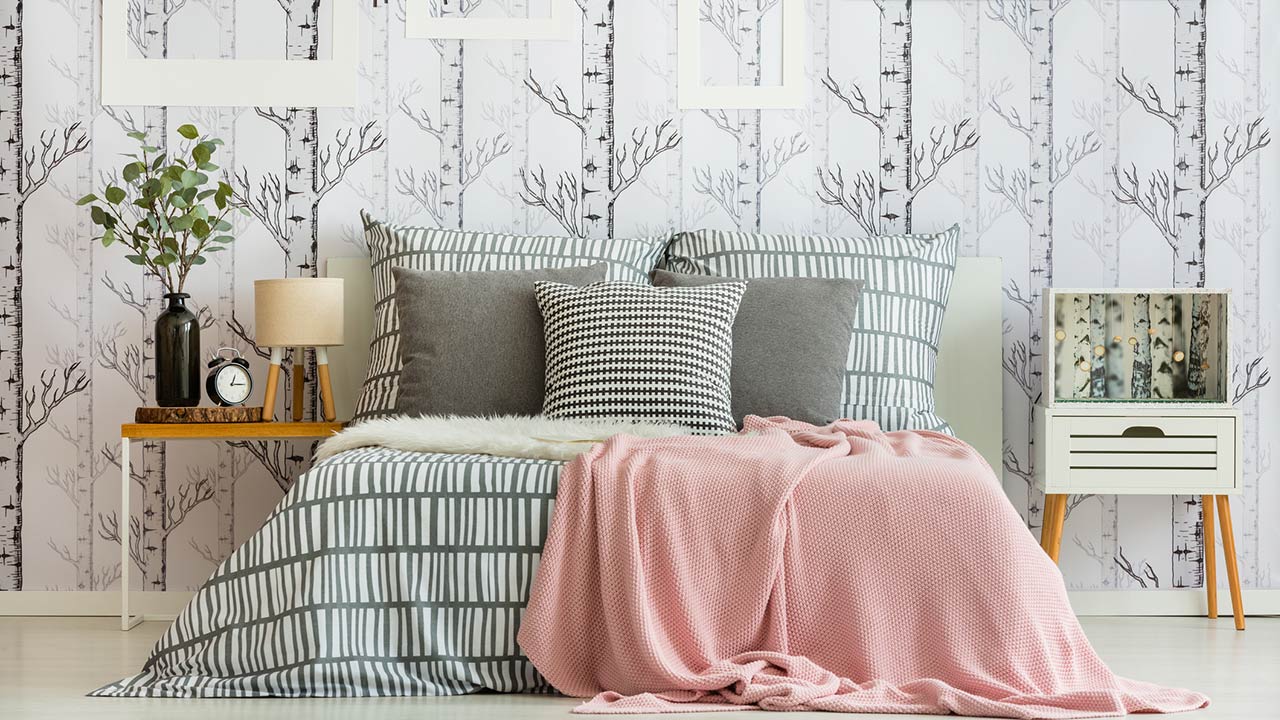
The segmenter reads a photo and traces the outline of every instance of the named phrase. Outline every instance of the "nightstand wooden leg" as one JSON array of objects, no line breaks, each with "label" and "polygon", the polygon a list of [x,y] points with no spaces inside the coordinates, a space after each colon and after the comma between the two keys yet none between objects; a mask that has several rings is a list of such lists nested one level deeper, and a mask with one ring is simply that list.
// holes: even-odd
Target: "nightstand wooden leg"
[{"label": "nightstand wooden leg", "polygon": [[1052,546],[1050,556],[1055,564],[1059,563],[1059,559],[1065,522],[1065,515],[1068,502],[1068,496],[1064,494],[1058,496],[1055,516],[1055,523]]},{"label": "nightstand wooden leg", "polygon": [[1214,504],[1215,496],[1205,495],[1202,499],[1204,556],[1205,570],[1205,582],[1207,598],[1208,618],[1218,618],[1218,609],[1214,528]]},{"label": "nightstand wooden leg", "polygon": [[1064,524],[1067,497],[1063,494],[1047,495],[1044,513],[1044,524],[1042,532],[1043,538],[1042,545],[1052,561],[1057,564],[1061,546],[1061,538]]},{"label": "nightstand wooden leg", "polygon": [[1234,537],[1228,496],[1222,495],[1216,497],[1218,520],[1220,525],[1226,566],[1229,582],[1236,630],[1245,630],[1245,625]]},{"label": "nightstand wooden leg", "polygon": [[1040,541],[1041,547],[1049,555],[1051,544],[1051,538],[1052,520],[1054,516],[1054,510],[1057,496],[1045,494],[1042,512],[1042,529]]}]

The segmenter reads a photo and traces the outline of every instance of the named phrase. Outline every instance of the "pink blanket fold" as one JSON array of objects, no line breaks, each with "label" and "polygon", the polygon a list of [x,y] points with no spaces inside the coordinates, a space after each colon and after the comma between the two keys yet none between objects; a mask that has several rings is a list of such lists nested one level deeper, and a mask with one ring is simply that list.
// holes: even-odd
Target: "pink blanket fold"
[{"label": "pink blanket fold", "polygon": [[1008,502],[986,463],[966,444],[938,433],[882,433],[873,422],[840,422],[823,429],[781,419],[748,418],[747,433],[733,437],[641,439],[619,435],[575,460],[562,473],[552,523],[519,636],[521,648],[555,687],[566,695],[595,698],[576,708],[585,713],[637,713],[751,709],[982,715],[1024,718],[1068,718],[1190,710],[1208,705],[1204,695],[1116,677],[1093,652],[1069,605],[1061,578]]}]

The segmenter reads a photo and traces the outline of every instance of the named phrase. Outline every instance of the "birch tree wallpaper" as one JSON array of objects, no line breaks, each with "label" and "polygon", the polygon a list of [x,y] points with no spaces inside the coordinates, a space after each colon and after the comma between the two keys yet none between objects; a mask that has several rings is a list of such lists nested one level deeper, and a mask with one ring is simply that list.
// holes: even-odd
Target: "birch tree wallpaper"
[{"label": "birch tree wallpaper", "polygon": [[[153,399],[150,327],[161,308],[160,289],[118,253],[95,246],[88,213],[73,202],[116,173],[139,130],[156,146],[179,142],[174,130],[187,121],[228,142],[219,158],[243,208],[233,249],[194,273],[189,288],[204,328],[204,349],[239,347],[264,376],[264,354],[252,344],[252,289],[255,278],[316,275],[327,257],[363,254],[359,209],[396,222],[469,229],[598,237],[710,227],[772,232],[847,234],[938,230],[960,221],[965,255],[1001,256],[1005,269],[1005,490],[1034,533],[1040,530],[1043,498],[1033,489],[1032,409],[1041,391],[1041,291],[1047,287],[1207,286],[1233,288],[1231,396],[1245,415],[1245,494],[1234,501],[1244,586],[1280,589],[1280,525],[1280,492],[1271,463],[1280,405],[1272,342],[1280,281],[1280,143],[1271,141],[1280,113],[1280,49],[1280,3],[1263,0],[805,0],[807,102],[798,109],[680,111],[676,104],[676,0],[574,0],[574,35],[562,42],[424,40],[404,37],[405,2],[435,2],[439,14],[473,17],[545,17],[550,0],[361,0],[360,104],[353,109],[103,107],[97,89],[100,6],[93,0],[0,0],[0,324],[0,591],[118,589],[120,536],[131,532],[136,590],[191,589],[255,529],[305,465],[309,447],[275,443],[145,445],[133,456],[134,507],[120,515],[117,426]],[[1201,586],[1204,572],[1198,497],[1071,497],[1061,566],[1073,589],[1163,589]],[[131,0],[129,35],[136,58],[324,59],[329,0]],[[702,0],[700,36],[707,84],[768,85],[781,81],[780,0]]]}]

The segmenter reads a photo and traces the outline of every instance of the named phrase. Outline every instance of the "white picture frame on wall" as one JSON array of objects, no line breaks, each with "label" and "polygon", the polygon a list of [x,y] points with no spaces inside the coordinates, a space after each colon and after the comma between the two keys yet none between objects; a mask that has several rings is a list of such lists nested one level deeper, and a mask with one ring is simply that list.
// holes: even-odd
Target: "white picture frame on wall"
[{"label": "white picture frame on wall", "polygon": [[782,24],[782,84],[773,86],[717,86],[704,84],[702,70],[700,11],[701,0],[679,0],[677,23],[678,51],[678,83],[677,96],[679,109],[792,109],[802,107],[805,101],[806,86],[804,78],[805,13],[803,0],[781,0]]},{"label": "white picture frame on wall", "polygon": [[574,0],[552,0],[549,17],[529,18],[495,18],[443,17],[433,15],[428,0],[407,0],[405,10],[405,30],[407,39],[499,40],[552,41],[572,39],[574,28],[573,13],[580,12]]},{"label": "white picture frame on wall", "polygon": [[128,0],[102,0],[101,101],[104,105],[251,106],[352,107],[357,103],[359,18],[356,0],[330,0],[329,17],[321,19],[320,26],[331,34],[331,58],[321,60],[152,59],[129,57],[128,21]]}]

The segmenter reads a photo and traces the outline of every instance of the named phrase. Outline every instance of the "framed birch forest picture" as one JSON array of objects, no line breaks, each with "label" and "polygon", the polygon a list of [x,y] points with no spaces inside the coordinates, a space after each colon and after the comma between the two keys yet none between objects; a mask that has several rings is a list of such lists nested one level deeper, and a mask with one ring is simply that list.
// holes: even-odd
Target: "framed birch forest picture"
[{"label": "framed birch forest picture", "polygon": [[1070,402],[1115,402],[1229,404],[1229,291],[1190,289],[1114,290],[1050,290],[1046,332],[1053,342],[1053,352],[1046,354],[1046,373],[1055,404]]}]

